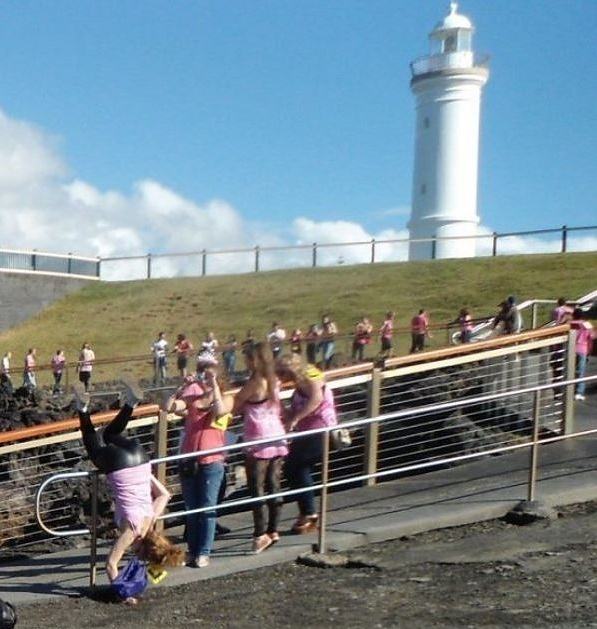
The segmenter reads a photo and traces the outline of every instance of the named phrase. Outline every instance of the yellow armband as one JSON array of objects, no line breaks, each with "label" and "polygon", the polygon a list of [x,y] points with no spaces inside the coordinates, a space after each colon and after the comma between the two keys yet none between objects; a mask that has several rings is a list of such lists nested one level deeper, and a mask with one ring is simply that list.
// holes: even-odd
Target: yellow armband
[{"label": "yellow armband", "polygon": [[229,424],[232,419],[232,413],[227,413],[213,420],[210,425],[213,428],[223,431],[227,430]]}]

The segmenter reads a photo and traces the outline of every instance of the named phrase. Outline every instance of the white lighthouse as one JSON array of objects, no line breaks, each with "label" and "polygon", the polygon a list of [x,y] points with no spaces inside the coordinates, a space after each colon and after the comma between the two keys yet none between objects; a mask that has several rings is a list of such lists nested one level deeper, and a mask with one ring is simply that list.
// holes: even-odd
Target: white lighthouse
[{"label": "white lighthouse", "polygon": [[438,239],[434,242],[410,242],[409,259],[473,257],[476,251],[475,238],[456,240],[441,240],[446,237],[476,235],[479,221],[477,206],[478,156],[481,91],[489,76],[487,58],[480,58],[472,49],[473,25],[467,17],[458,13],[458,4],[452,1],[449,14],[439,22],[429,36],[431,49],[430,54],[411,63],[411,87],[416,99],[415,159],[414,164],[411,217],[408,225],[411,239]]}]

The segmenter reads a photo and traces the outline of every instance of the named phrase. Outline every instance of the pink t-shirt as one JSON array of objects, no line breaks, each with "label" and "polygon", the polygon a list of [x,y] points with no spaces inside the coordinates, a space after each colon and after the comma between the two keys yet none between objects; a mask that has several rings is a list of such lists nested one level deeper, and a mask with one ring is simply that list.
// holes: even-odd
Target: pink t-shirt
[{"label": "pink t-shirt", "polygon": [[[298,431],[303,431],[337,425],[337,417],[334,400],[333,391],[325,384],[322,390],[323,396],[323,400],[319,406],[310,414],[299,421],[296,427]],[[296,414],[302,410],[308,401],[308,397],[296,389],[291,400],[291,406],[292,412]]]},{"label": "pink t-shirt", "polygon": [[564,322],[565,318],[572,313],[571,309],[567,306],[563,305],[564,306],[559,306],[555,308],[552,312],[552,319],[557,323],[555,324],[560,324]]},{"label": "pink t-shirt", "polygon": [[472,331],[473,329],[473,325],[472,320],[470,315],[467,315],[459,317],[460,327],[461,331]]},{"label": "pink t-shirt", "polygon": [[51,365],[53,373],[62,373],[66,361],[64,356],[54,355],[51,361]]},{"label": "pink t-shirt", "polygon": [[427,331],[428,322],[427,317],[423,314],[418,314],[412,318],[411,323],[411,332],[418,334],[423,334]]},{"label": "pink t-shirt", "polygon": [[[184,435],[181,447],[181,453],[185,454],[187,453],[218,448],[226,445],[225,440],[225,431],[211,426],[213,419],[211,409],[199,409],[193,405],[187,406],[187,414],[184,427]],[[225,457],[224,453],[214,453],[209,455],[199,456],[197,459],[200,464],[207,464],[224,461]]]},{"label": "pink t-shirt", "polygon": [[120,528],[125,522],[129,523],[136,536],[141,535],[144,518],[154,516],[153,503],[151,492],[151,466],[149,462],[139,465],[115,471],[107,474],[107,482],[112,492],[115,504],[115,523]]},{"label": "pink t-shirt", "polygon": [[385,320],[380,330],[382,338],[391,339],[393,334],[393,329],[394,325],[393,320],[389,319]]},{"label": "pink t-shirt", "polygon": [[[286,434],[281,419],[281,406],[279,400],[266,399],[258,402],[246,401],[242,409],[243,419],[243,441],[249,441],[274,437],[280,437]],[[285,441],[281,440],[272,443],[246,448],[246,452],[255,458],[262,459],[269,459],[288,455],[288,450]]]},{"label": "pink t-shirt", "polygon": [[576,330],[576,337],[575,350],[576,354],[584,356],[589,355],[592,349],[593,339],[592,335],[593,333],[593,327],[590,322],[582,320],[574,320],[569,323],[572,329]]},{"label": "pink t-shirt", "polygon": [[35,359],[33,355],[31,354],[27,354],[25,358],[25,371],[29,372],[33,371],[36,365]]}]

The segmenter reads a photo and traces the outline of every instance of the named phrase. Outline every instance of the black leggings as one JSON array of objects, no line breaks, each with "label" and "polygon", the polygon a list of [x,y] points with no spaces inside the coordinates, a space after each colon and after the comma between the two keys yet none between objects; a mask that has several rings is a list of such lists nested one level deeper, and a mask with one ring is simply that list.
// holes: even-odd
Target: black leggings
[{"label": "black leggings", "polygon": [[140,465],[149,461],[149,457],[137,439],[130,439],[123,435],[133,411],[132,407],[124,405],[115,417],[105,428],[103,432],[103,440],[106,445],[102,445],[88,413],[79,411],[80,427],[85,448],[91,460],[102,473],[109,473],[122,469]]}]

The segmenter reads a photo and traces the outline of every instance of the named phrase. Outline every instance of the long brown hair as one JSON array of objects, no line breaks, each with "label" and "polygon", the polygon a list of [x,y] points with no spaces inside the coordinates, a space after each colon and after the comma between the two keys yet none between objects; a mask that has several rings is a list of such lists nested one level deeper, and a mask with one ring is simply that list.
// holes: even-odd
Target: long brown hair
[{"label": "long brown hair", "polygon": [[145,560],[150,564],[162,566],[174,567],[183,565],[184,561],[184,551],[180,548],[170,542],[168,538],[154,530],[150,530],[146,535],[141,542],[138,552],[139,557]]},{"label": "long brown hair", "polygon": [[277,397],[277,378],[275,373],[273,353],[268,343],[261,341],[247,346],[245,353],[250,363],[252,371],[266,380],[268,397],[271,401]]}]

